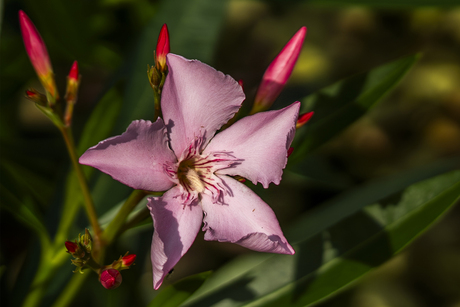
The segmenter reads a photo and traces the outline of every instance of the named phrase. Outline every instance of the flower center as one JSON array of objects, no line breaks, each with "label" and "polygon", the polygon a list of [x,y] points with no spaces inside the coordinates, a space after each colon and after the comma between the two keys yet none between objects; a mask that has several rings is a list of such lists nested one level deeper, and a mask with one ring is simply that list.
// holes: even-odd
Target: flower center
[{"label": "flower center", "polygon": [[178,163],[173,165],[165,164],[164,169],[174,182],[179,185],[181,193],[178,197],[180,197],[184,205],[188,205],[199,198],[201,194],[205,194],[210,195],[214,203],[222,203],[223,196],[231,193],[222,180],[215,172],[221,169],[230,167],[239,161],[229,152],[214,152],[203,155],[201,152],[202,138],[196,138],[189,147],[185,149],[180,158]]},{"label": "flower center", "polygon": [[205,189],[205,183],[202,179],[209,175],[210,169],[210,165],[207,167],[201,167],[196,164],[196,156],[186,160],[180,161],[177,172],[177,176],[180,183],[186,190],[195,191],[201,194]]}]

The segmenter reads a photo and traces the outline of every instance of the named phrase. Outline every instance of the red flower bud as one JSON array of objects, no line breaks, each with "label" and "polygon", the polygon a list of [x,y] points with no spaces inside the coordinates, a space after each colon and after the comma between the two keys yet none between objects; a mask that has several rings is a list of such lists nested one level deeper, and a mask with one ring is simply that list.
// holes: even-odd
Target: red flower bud
[{"label": "red flower bud", "polygon": [[107,289],[114,289],[118,287],[121,284],[122,280],[122,276],[118,270],[114,269],[107,269],[103,271],[102,271],[100,275],[100,281],[103,287]]},{"label": "red flower bud", "polygon": [[75,242],[67,241],[65,242],[65,246],[68,252],[72,254],[76,252],[78,248],[78,246]]},{"label": "red flower bud", "polygon": [[74,61],[72,66],[68,78],[69,76],[69,81],[77,82],[79,77],[79,74],[78,65],[77,61]]},{"label": "red flower bud", "polygon": [[155,53],[156,57],[156,63],[157,69],[164,72],[166,69],[166,56],[170,51],[170,45],[168,29],[166,24],[164,24],[161,29],[158,39]]},{"label": "red flower bud", "polygon": [[296,123],[296,129],[298,129],[307,123],[311,118],[313,116],[314,112],[309,112],[307,113],[306,113],[299,115],[299,117]]},{"label": "red flower bud", "polygon": [[132,265],[134,263],[136,256],[135,254],[129,254],[131,255],[127,255],[123,257],[122,258],[122,266],[124,267],[128,267]]},{"label": "red flower bud", "polygon": [[287,157],[288,157],[293,153],[294,149],[293,147],[290,147],[287,152]]}]

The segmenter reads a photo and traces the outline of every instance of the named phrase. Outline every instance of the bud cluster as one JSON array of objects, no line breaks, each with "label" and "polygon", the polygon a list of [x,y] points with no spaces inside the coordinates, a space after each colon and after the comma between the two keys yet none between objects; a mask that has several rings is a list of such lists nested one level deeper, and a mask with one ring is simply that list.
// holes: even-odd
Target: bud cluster
[{"label": "bud cluster", "polygon": [[102,285],[107,289],[113,289],[121,285],[122,277],[119,271],[129,269],[134,263],[136,256],[135,254],[130,254],[127,252],[124,256],[120,256],[118,260],[115,260],[112,264],[104,266],[98,264],[92,257],[92,238],[87,228],[84,235],[79,235],[77,239],[73,241],[65,241],[66,251],[74,257],[71,261],[77,268],[74,273],[78,272],[83,273],[83,269],[89,268],[96,272],[99,276],[99,279]]},{"label": "bud cluster", "polygon": [[91,253],[92,249],[92,238],[88,230],[89,229],[85,229],[85,234],[79,236],[74,242],[70,241],[66,241],[65,244],[68,253],[72,255],[75,259],[71,259],[72,263],[78,268],[73,272],[77,272],[84,273],[81,271],[85,268],[90,268],[94,270],[98,270],[102,267],[96,263],[92,257]]},{"label": "bud cluster", "polygon": [[123,256],[119,256],[121,257],[110,265],[104,266],[100,272],[99,279],[103,287],[107,289],[115,289],[121,284],[122,280],[122,276],[120,272],[122,270],[129,269],[132,264],[133,266],[136,256],[135,254],[128,254],[128,252]]},{"label": "bud cluster", "polygon": [[30,19],[23,11],[19,11],[19,18],[22,35],[26,51],[34,69],[45,91],[45,95],[40,93],[34,89],[30,89],[26,91],[26,97],[37,104],[35,105],[47,116],[52,120],[55,125],[59,127],[70,126],[73,111],[73,107],[76,101],[80,80],[78,73],[78,63],[75,61],[67,78],[67,88],[65,98],[66,104],[63,106],[59,96],[50,59],[47,50],[46,46],[40,34]]}]

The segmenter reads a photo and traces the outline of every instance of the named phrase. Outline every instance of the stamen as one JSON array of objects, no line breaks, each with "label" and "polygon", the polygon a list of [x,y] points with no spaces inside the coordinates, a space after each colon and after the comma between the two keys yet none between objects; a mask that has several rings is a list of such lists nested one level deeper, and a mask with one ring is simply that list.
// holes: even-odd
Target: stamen
[{"label": "stamen", "polygon": [[165,163],[164,168],[165,173],[170,177],[172,181],[180,186],[181,193],[180,198],[184,205],[189,205],[200,197],[202,193],[210,195],[214,203],[223,204],[223,196],[227,195],[231,195],[231,191],[224,185],[222,181],[215,173],[216,171],[230,167],[241,160],[233,156],[231,152],[213,152],[206,155],[201,155],[203,141],[203,137],[196,137],[184,151],[181,156],[178,163],[171,164]]}]

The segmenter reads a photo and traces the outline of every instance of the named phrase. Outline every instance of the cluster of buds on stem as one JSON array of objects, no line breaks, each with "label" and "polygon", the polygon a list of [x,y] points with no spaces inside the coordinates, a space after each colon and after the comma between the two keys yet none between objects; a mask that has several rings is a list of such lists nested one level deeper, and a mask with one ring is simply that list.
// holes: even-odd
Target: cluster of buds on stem
[{"label": "cluster of buds on stem", "polygon": [[80,78],[78,74],[78,63],[74,62],[67,80],[67,89],[65,97],[66,103],[65,109],[62,105],[57,88],[51,63],[46,46],[40,34],[30,19],[23,11],[19,11],[19,18],[22,35],[26,51],[41,83],[45,90],[45,94],[40,93],[34,89],[30,89],[26,91],[26,98],[36,103],[36,106],[47,116],[52,120],[54,124],[60,128],[70,125],[73,111],[73,107],[76,101]]},{"label": "cluster of buds on stem", "polygon": [[82,269],[90,268],[96,271],[102,267],[92,258],[92,238],[87,228],[84,235],[79,235],[77,239],[73,241],[66,241],[65,244],[68,253],[75,257],[70,261],[78,268],[73,272],[78,272],[83,273]]},{"label": "cluster of buds on stem", "polygon": [[122,270],[129,269],[132,264],[133,266],[136,256],[135,254],[128,254],[128,251],[124,256],[120,256],[120,258],[112,263],[111,265],[105,266],[100,271],[99,275],[99,279],[103,287],[107,289],[115,289],[121,284],[122,280],[122,276],[120,272]]},{"label": "cluster of buds on stem", "polygon": [[166,24],[164,24],[161,29],[157,42],[156,50],[154,51],[155,65],[153,66],[147,66],[147,73],[149,82],[151,86],[154,91],[155,103],[155,117],[161,116],[161,107],[160,103],[161,97],[161,93],[168,71],[166,60],[166,56],[170,51],[170,45],[168,29]]},{"label": "cluster of buds on stem", "polygon": [[115,260],[112,264],[103,266],[97,263],[92,256],[92,238],[87,228],[84,235],[79,235],[77,239],[73,241],[65,241],[66,251],[74,257],[71,261],[77,268],[74,273],[78,272],[83,274],[83,269],[89,268],[98,274],[101,285],[107,289],[113,289],[121,285],[122,277],[119,271],[129,269],[134,263],[136,256],[135,254],[128,254],[128,251],[124,256],[120,256],[118,260]]}]

